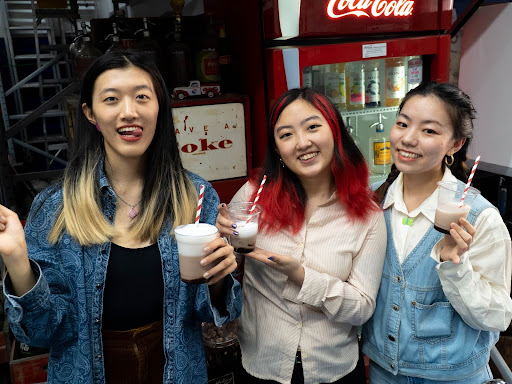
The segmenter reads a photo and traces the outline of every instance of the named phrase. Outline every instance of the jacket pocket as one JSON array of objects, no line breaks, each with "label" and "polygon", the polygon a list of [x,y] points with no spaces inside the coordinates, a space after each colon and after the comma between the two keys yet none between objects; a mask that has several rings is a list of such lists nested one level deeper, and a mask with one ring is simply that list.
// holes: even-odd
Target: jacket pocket
[{"label": "jacket pocket", "polygon": [[413,337],[418,341],[431,344],[435,344],[453,336],[452,323],[454,310],[449,302],[437,302],[430,305],[426,305],[413,301],[412,303],[412,329]]}]

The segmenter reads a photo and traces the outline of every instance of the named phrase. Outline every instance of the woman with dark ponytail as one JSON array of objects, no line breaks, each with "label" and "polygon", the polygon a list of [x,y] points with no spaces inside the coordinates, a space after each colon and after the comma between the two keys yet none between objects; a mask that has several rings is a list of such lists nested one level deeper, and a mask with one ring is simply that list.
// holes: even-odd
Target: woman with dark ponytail
[{"label": "woman with dark ponytail", "polygon": [[472,138],[475,111],[468,96],[454,85],[427,82],[409,92],[401,103],[397,119],[390,133],[391,151],[395,165],[386,182],[376,191],[385,213],[388,236],[386,256],[375,313],[364,327],[363,351],[370,359],[370,384],[409,383],[481,384],[493,377],[488,364],[491,349],[499,338],[499,332],[508,328],[512,315],[512,301],[510,297],[512,260],[510,236],[497,210],[482,196],[477,197],[467,218],[451,224],[450,234],[445,235],[435,230],[433,224],[437,201],[437,183],[441,181],[457,182],[462,188],[467,180],[468,170],[465,164],[467,150]]}]

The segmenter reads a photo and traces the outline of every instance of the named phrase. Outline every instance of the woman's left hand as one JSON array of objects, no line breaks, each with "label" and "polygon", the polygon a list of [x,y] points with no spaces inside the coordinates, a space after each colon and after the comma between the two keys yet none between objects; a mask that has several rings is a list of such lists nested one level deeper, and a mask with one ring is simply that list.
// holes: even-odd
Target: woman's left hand
[{"label": "woman's left hand", "polygon": [[256,247],[256,248],[251,252],[244,255],[263,263],[276,270],[288,276],[290,280],[300,285],[303,285],[305,273],[303,266],[294,258],[288,255],[283,255],[272,253]]},{"label": "woman's left hand", "polygon": [[464,218],[459,219],[459,224],[453,223],[451,224],[450,235],[445,235],[443,241],[443,246],[441,250],[441,256],[440,254],[441,261],[451,261],[456,264],[459,264],[461,255],[468,251],[477,230]]},{"label": "woman's left hand", "polygon": [[208,281],[208,285],[214,284],[222,280],[226,276],[236,270],[237,266],[236,259],[233,251],[233,247],[230,245],[225,237],[219,237],[208,244],[205,250],[206,253],[211,252],[208,256],[204,257],[201,261],[201,265],[206,265],[219,260],[218,264],[213,267],[203,275]]}]

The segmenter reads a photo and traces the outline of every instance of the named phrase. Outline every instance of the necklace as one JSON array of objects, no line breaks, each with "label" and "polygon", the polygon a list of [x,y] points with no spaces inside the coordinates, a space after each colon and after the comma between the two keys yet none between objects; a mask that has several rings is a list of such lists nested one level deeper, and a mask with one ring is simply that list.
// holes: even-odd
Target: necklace
[{"label": "necklace", "polygon": [[125,201],[120,195],[116,193],[116,196],[125,204],[131,207],[128,214],[131,219],[134,219],[137,215],[138,213],[136,209],[135,208],[142,200],[141,198],[137,203],[133,205]]}]

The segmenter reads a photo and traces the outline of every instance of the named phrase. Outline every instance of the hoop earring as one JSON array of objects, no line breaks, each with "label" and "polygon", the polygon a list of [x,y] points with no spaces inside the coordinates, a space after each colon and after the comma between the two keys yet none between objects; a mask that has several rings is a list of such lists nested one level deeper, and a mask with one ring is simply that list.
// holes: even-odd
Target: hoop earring
[{"label": "hoop earring", "polygon": [[[449,166],[450,166],[454,163],[454,159],[453,155],[447,156],[449,155],[446,155],[444,160],[446,165]],[[448,158],[450,158],[450,162],[448,162]]]}]

